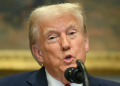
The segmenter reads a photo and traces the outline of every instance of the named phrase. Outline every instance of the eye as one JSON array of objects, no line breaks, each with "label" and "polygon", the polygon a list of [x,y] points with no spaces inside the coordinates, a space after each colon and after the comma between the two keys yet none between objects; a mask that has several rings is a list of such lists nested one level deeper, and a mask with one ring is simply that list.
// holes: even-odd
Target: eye
[{"label": "eye", "polygon": [[50,43],[55,43],[58,39],[58,35],[54,34],[50,35],[49,35],[47,39],[47,42]]},{"label": "eye", "polygon": [[51,40],[55,39],[55,37],[49,37],[49,40]]},{"label": "eye", "polygon": [[70,35],[74,35],[76,33],[74,32],[70,32]]},{"label": "eye", "polygon": [[75,30],[71,30],[68,32],[68,36],[73,39],[74,38],[77,36],[77,31]]},{"label": "eye", "polygon": [[76,34],[76,31],[75,30],[71,30],[69,33],[70,36],[72,36]]}]

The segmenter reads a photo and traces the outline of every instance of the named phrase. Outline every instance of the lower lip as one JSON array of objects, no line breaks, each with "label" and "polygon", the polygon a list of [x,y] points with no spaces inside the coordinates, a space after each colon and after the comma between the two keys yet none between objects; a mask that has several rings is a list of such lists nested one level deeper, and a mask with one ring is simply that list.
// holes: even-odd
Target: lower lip
[{"label": "lower lip", "polygon": [[66,63],[68,63],[72,62],[73,58],[72,56],[70,59],[64,59],[65,64]]}]

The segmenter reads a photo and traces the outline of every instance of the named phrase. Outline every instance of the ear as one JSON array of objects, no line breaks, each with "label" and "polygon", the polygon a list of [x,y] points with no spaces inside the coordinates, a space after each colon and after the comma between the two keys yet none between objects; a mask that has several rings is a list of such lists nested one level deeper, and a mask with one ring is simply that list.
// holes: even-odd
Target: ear
[{"label": "ear", "polygon": [[86,53],[88,52],[89,48],[89,39],[87,35],[85,35],[84,38],[85,47]]},{"label": "ear", "polygon": [[44,61],[42,55],[42,54],[38,45],[32,45],[32,50],[34,54],[35,55],[37,60],[41,63],[45,62]]}]

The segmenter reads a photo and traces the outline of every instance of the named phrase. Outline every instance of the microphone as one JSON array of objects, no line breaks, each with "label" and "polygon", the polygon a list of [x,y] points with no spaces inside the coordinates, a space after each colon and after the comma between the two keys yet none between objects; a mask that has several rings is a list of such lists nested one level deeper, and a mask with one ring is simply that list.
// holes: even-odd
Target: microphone
[{"label": "microphone", "polygon": [[77,68],[73,67],[71,67],[65,70],[64,77],[65,75],[66,80],[70,81],[72,83],[77,83],[78,84],[85,83],[85,86],[89,86],[89,83],[87,73],[85,68],[81,60],[77,60],[76,62],[77,64]]}]

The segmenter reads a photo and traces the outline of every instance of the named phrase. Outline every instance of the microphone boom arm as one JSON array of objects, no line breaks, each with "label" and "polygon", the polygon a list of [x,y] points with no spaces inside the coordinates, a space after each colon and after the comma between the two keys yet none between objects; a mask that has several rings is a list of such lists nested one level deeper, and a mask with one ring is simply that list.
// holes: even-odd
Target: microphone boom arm
[{"label": "microphone boom arm", "polygon": [[81,60],[77,60],[76,62],[77,64],[77,68],[80,70],[82,70],[84,77],[85,81],[84,79],[85,85],[85,86],[89,86],[89,82],[86,70]]}]

